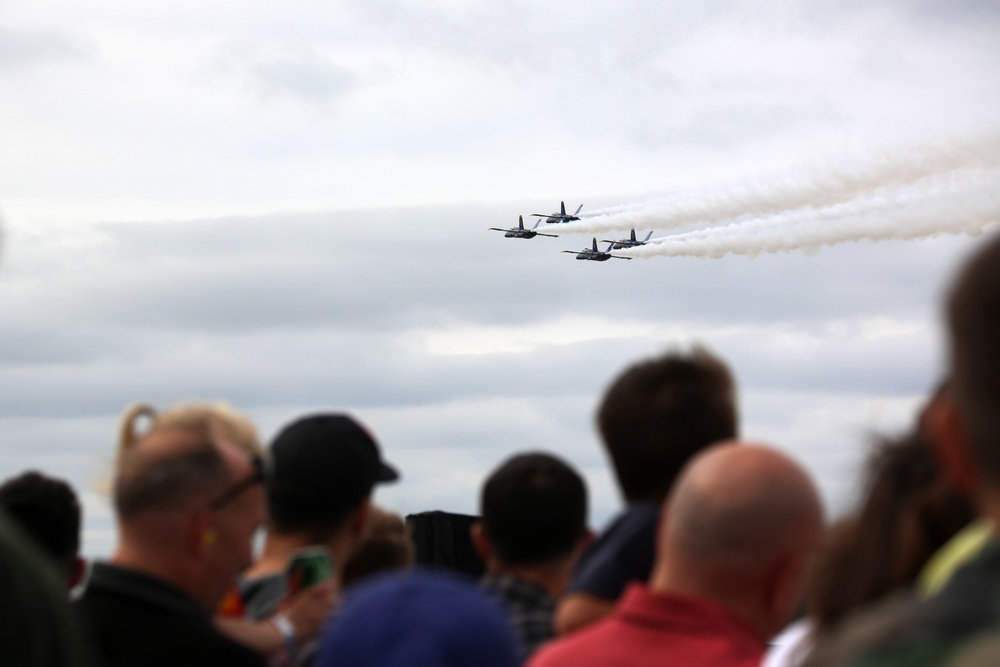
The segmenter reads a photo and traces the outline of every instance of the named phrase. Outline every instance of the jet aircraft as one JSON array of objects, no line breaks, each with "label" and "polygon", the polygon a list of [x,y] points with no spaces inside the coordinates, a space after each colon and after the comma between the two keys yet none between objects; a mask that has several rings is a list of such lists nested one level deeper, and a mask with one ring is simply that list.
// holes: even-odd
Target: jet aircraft
[{"label": "jet aircraft", "polygon": [[621,239],[617,241],[603,240],[601,241],[611,243],[609,250],[614,250],[623,249],[645,245],[651,237],[653,231],[652,229],[642,241],[636,239],[635,229],[631,229],[630,239]]},{"label": "jet aircraft", "polygon": [[542,221],[536,222],[535,226],[530,229],[525,229],[523,221],[523,216],[519,216],[519,222],[518,226],[507,229],[499,228],[488,228],[491,230],[505,232],[505,238],[521,238],[528,239],[533,238],[538,235],[552,237],[557,237],[558,235],[542,233],[535,230]]},{"label": "jet aircraft", "polygon": [[600,251],[598,248],[596,236],[593,240],[592,248],[585,248],[579,252],[568,250],[561,251],[565,253],[575,254],[577,260],[606,261],[611,258],[615,258],[629,260],[633,258],[629,257],[618,256],[610,254],[611,246],[614,242],[609,242],[609,246],[607,251]]},{"label": "jet aircraft", "polygon": [[531,214],[532,216],[545,218],[545,222],[548,224],[561,223],[566,223],[579,220],[578,214],[582,209],[583,204],[581,204],[573,215],[567,215],[564,201],[562,200],[559,213],[543,214]]}]

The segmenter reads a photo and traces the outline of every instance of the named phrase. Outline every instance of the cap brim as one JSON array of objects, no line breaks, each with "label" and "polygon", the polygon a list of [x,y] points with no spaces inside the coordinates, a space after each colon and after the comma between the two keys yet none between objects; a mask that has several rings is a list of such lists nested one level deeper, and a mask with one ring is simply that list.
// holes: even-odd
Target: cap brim
[{"label": "cap brim", "polygon": [[380,462],[380,467],[376,482],[390,482],[398,480],[401,477],[395,469],[384,462]]}]

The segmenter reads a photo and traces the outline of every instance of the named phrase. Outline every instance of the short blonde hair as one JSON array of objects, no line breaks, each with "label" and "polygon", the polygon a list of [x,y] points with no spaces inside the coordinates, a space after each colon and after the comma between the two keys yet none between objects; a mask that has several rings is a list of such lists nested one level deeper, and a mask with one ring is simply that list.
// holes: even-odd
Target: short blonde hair
[{"label": "short blonde hair", "polygon": [[[232,444],[251,456],[264,456],[265,450],[259,439],[256,428],[251,420],[225,403],[190,402],[172,406],[161,413],[147,403],[135,403],[126,409],[121,418],[115,465],[116,470],[120,467],[123,457],[146,435],[154,431],[167,428],[179,428],[189,430],[206,430],[216,437]],[[139,422],[144,419],[150,422],[144,430],[139,430]]]}]

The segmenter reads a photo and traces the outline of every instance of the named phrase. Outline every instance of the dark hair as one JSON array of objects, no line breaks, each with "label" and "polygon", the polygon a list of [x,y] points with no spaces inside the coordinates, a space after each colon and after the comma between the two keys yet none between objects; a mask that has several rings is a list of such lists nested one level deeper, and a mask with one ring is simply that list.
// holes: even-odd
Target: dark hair
[{"label": "dark hair", "polygon": [[481,491],[481,509],[483,529],[496,556],[508,566],[533,565],[570,554],[586,530],[587,492],[583,479],[565,462],[547,453],[527,453],[511,457],[490,475]]},{"label": "dark hair", "polygon": [[959,273],[948,299],[947,310],[950,339],[951,375],[951,387],[970,438],[973,455],[986,479],[996,486],[1000,486],[1000,413],[995,407],[1000,403],[1000,347],[996,344],[1000,337],[1000,235],[995,237],[971,257]]},{"label": "dark hair", "polygon": [[821,631],[831,628],[856,609],[914,581],[930,557],[974,518],[975,512],[969,502],[950,486],[939,470],[930,447],[922,435],[915,433],[896,440],[881,440],[868,459],[865,488],[859,508],[855,513],[832,529],[811,576],[807,594],[809,610]]},{"label": "dark hair", "polygon": [[48,554],[61,566],[70,567],[78,555],[80,544],[81,509],[76,495],[69,485],[61,480],[48,477],[38,472],[30,471],[5,481],[0,488],[0,507]]},{"label": "dark hair", "polygon": [[[211,438],[211,434],[206,423],[205,428],[172,426],[154,430],[142,438],[137,445],[124,454],[115,481],[113,500],[119,518],[128,519],[148,510],[185,509],[193,497],[200,497],[204,492],[221,488],[231,480],[221,453]],[[142,443],[155,438],[178,438],[177,445],[168,451],[144,452]]]},{"label": "dark hair", "polygon": [[597,414],[597,419],[604,444],[611,457],[619,484],[627,501],[662,502],[668,494],[679,472],[693,455],[712,444],[737,437],[737,415],[734,380],[725,363],[702,347],[695,347],[690,354],[674,352],[630,366],[617,378],[606,392]]}]

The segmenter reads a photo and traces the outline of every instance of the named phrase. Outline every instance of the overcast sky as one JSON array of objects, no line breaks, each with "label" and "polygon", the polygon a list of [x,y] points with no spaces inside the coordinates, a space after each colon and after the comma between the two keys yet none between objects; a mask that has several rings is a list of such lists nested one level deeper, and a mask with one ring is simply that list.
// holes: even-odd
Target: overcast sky
[{"label": "overcast sky", "polygon": [[[601,525],[621,505],[592,425],[594,408],[608,382],[629,363],[697,339],[729,360],[740,380],[744,435],[789,450],[817,476],[832,513],[849,504],[856,467],[871,433],[901,430],[943,369],[938,304],[950,275],[976,239],[933,231],[979,230],[1000,219],[996,196],[1000,107],[1000,6],[992,2],[619,2],[613,3],[342,0],[338,2],[67,2],[0,0],[0,214],[4,230],[0,268],[0,478],[32,466],[69,478],[87,499],[87,553],[105,555],[114,547],[109,512],[97,488],[107,475],[118,413],[136,399],[162,406],[187,398],[225,399],[254,418],[266,438],[304,409],[348,409],[370,425],[404,478],[375,497],[394,511],[475,511],[477,489],[488,471],[513,452],[539,447],[560,453],[583,470],[591,483],[594,524]],[[781,253],[578,262],[558,251],[589,246],[591,233],[554,230],[561,238],[509,239],[486,228],[516,225],[518,216],[585,204],[584,212],[673,201],[730,203],[733,212],[689,221],[712,241],[750,229],[740,213],[750,194],[783,187],[806,197],[780,219]],[[889,218],[916,239],[800,247],[786,220],[828,223],[834,216],[857,236]],[[889,181],[906,173],[905,190],[884,190],[871,180],[862,201],[835,197],[859,174]],[[958,172],[929,159],[921,176],[906,169],[943,146],[964,160]]]}]

